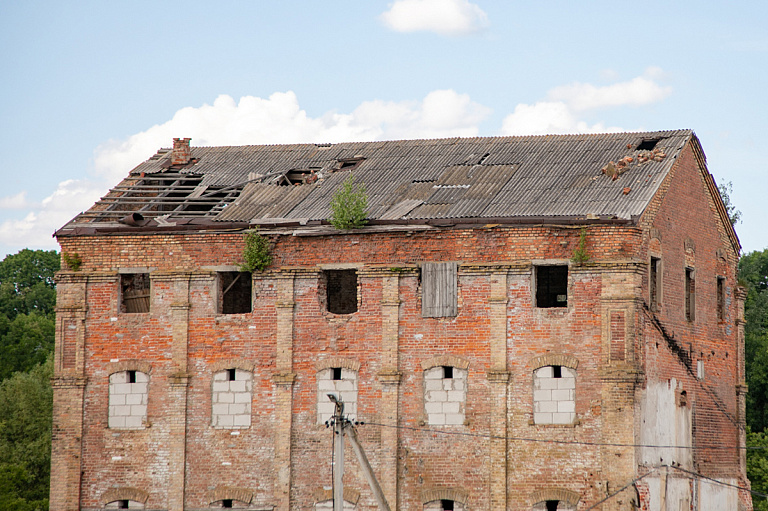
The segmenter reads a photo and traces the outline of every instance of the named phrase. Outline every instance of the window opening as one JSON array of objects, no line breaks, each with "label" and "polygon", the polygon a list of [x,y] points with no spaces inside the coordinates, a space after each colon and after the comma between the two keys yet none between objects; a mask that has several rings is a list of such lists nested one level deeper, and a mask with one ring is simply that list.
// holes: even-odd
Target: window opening
[{"label": "window opening", "polygon": [[233,508],[233,500],[231,499],[226,499],[222,500],[222,508]]},{"label": "window opening", "polygon": [[443,366],[443,377],[446,379],[452,379],[453,377],[453,367],[451,366]]},{"label": "window opening", "polygon": [[129,509],[129,500],[121,500],[119,501],[118,502],[118,509]]},{"label": "window opening", "polygon": [[146,427],[148,396],[148,374],[135,370],[127,370],[114,373],[109,376],[108,428],[125,429],[141,429]]},{"label": "window opening", "polygon": [[454,509],[454,501],[452,500],[441,500],[441,507],[443,511],[453,511]]},{"label": "window opening", "polygon": [[423,263],[420,274],[422,290],[422,317],[452,317],[457,315],[458,309],[458,295],[457,274],[458,266],[457,262],[446,262],[442,263]]},{"label": "window opening", "polygon": [[120,310],[124,313],[146,313],[150,311],[150,301],[151,287],[149,273],[136,273],[134,274],[121,274],[120,280],[121,284],[121,303]]},{"label": "window opening", "polygon": [[127,383],[136,383],[136,371],[134,370],[131,370],[127,371]]},{"label": "window opening", "polygon": [[366,159],[362,156],[357,155],[356,157],[350,158],[338,159],[337,170],[352,170],[356,169],[361,162]]},{"label": "window opening", "polygon": [[562,370],[561,366],[557,365],[553,366],[552,365],[553,373],[553,378],[562,378]]},{"label": "window opening", "polygon": [[660,300],[661,280],[661,258],[651,257],[650,261],[649,276],[650,300],[650,307],[652,311],[657,311],[661,302]]},{"label": "window opening", "polygon": [[326,289],[326,302],[328,312],[336,314],[349,314],[357,312],[358,308],[357,299],[357,271],[354,269],[346,270],[327,270],[323,272],[325,277]]},{"label": "window opening", "polygon": [[536,266],[536,305],[540,308],[544,308],[567,307],[568,278],[568,265],[551,265],[549,266]]},{"label": "window opening", "polygon": [[212,386],[211,413],[212,426],[216,428],[229,429],[243,429],[251,426],[251,412],[253,375],[250,371],[232,368],[216,372],[213,376]]},{"label": "window opening", "polygon": [[342,379],[342,370],[339,366],[339,368],[331,368],[332,374],[332,380],[337,381],[343,380]]},{"label": "window opening", "polygon": [[467,380],[468,370],[450,366],[435,366],[424,371],[424,409],[427,416],[427,420],[430,425],[463,425],[465,420],[465,408],[467,388]]},{"label": "window opening", "polygon": [[685,314],[687,321],[695,321],[695,276],[693,268],[685,268]]},{"label": "window opening", "polygon": [[546,502],[546,510],[549,511],[557,511],[558,506],[560,501],[556,500],[549,500],[547,501]]},{"label": "window opening", "polygon": [[236,369],[228,369],[227,371],[227,375],[228,381],[236,381]]},{"label": "window opening", "polygon": [[[576,373],[573,369],[563,366],[544,366],[535,370],[533,374],[533,418],[535,424],[573,424],[576,417],[575,408],[575,387]],[[557,370],[560,376],[556,376]]]},{"label": "window opening", "polygon": [[235,314],[248,313],[252,312],[252,277],[250,272],[219,272],[219,278],[220,294],[218,310],[219,314]]},{"label": "window opening", "polygon": [[319,371],[316,376],[317,388],[317,423],[322,424],[329,420],[335,413],[335,404],[328,399],[328,394],[333,394],[344,402],[345,414],[353,420],[357,414],[358,392],[358,372],[353,369],[328,367]]},{"label": "window opening", "polygon": [[725,278],[721,277],[717,277],[717,316],[719,321],[725,321]]},{"label": "window opening", "polygon": [[644,150],[648,151],[653,150],[661,139],[659,137],[654,139],[643,139],[639,145],[637,146],[636,150],[640,151]]}]

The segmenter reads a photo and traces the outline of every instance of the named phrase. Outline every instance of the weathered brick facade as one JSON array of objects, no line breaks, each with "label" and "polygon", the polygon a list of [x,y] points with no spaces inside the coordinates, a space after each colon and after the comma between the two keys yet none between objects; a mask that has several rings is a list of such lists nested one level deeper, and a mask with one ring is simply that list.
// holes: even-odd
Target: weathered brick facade
[{"label": "weathered brick facade", "polygon": [[[221,314],[217,272],[238,271],[244,244],[243,229],[145,229],[58,233],[63,253],[80,255],[83,267],[59,273],[51,510],[95,510],[120,505],[149,510],[189,511],[223,507],[288,510],[330,509],[332,433],[318,418],[320,392],[332,387],[355,393],[359,436],[392,509],[520,510],[585,509],[629,486],[600,505],[600,510],[752,509],[749,495],[693,474],[747,487],[744,462],[744,411],[743,292],[736,284],[738,245],[694,136],[682,149],[640,217],[629,220],[584,218],[577,222],[484,222],[402,226],[372,225],[359,230],[261,228],[272,243],[273,262],[265,271],[252,273],[251,313]],[[120,382],[128,382],[133,370],[149,380],[143,427],[110,428],[110,376],[123,371]],[[423,317],[423,263],[457,262],[456,316]],[[341,268],[357,270],[357,311],[347,314],[329,313],[322,272]],[[567,265],[567,291],[558,307],[537,304],[537,267]],[[355,458],[347,449],[344,504],[350,509],[374,509],[376,504]],[[131,313],[121,309],[121,273],[150,274],[149,312]],[[534,416],[534,389],[546,391],[539,403],[544,419]],[[650,285],[652,258],[659,261],[658,287]],[[590,257],[582,263],[572,261],[581,243]],[[139,400],[142,387],[120,387],[120,391]],[[250,409],[250,421],[231,428],[225,421],[241,420]],[[696,278],[686,297],[686,267]],[[693,288],[695,316],[685,317]],[[249,407],[235,406],[250,389]]]}]

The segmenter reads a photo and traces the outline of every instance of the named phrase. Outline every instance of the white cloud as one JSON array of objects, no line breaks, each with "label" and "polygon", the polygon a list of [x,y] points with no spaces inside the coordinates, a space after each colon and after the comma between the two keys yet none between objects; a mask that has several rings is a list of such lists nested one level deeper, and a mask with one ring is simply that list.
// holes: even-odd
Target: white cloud
[{"label": "white cloud", "polygon": [[29,207],[30,205],[26,200],[26,191],[22,191],[12,196],[4,197],[0,197],[0,210],[7,210],[24,209]]},{"label": "white cloud", "polygon": [[434,32],[441,35],[456,36],[472,34],[484,30],[488,25],[488,19],[486,13],[478,6],[466,0],[398,0],[390,5],[389,10],[381,14],[380,18],[387,28],[400,32],[414,32],[421,31]]},{"label": "white cloud", "polygon": [[671,88],[660,85],[655,81],[663,77],[663,70],[654,67],[646,69],[643,75],[627,81],[604,86],[597,86],[585,83],[576,83],[552,88],[547,95],[547,100],[532,104],[518,104],[513,113],[504,118],[501,131],[502,135],[524,135],[578,133],[592,133],[618,131],[623,131],[621,127],[607,126],[601,122],[590,124],[579,118],[579,114],[592,110],[625,106],[641,106],[661,101],[671,94]]},{"label": "white cloud", "polygon": [[583,111],[598,108],[622,106],[626,105],[635,106],[640,106],[661,101],[671,94],[671,87],[663,87],[653,80],[662,77],[660,68],[648,68],[644,74],[631,80],[600,87],[585,83],[577,83],[552,88],[548,94],[548,99],[565,102],[575,111]]}]

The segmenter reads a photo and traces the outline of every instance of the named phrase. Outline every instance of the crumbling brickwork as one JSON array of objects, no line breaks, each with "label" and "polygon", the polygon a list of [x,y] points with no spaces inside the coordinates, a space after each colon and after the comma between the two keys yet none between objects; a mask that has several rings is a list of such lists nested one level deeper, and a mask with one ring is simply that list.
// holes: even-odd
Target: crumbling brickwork
[{"label": "crumbling brickwork", "polygon": [[[698,145],[688,145],[643,218],[636,221],[597,221],[571,225],[536,223],[517,225],[482,224],[393,231],[366,229],[317,235],[271,235],[273,265],[252,275],[251,312],[222,314],[220,272],[235,272],[242,259],[243,233],[230,231],[123,232],[59,237],[63,252],[80,254],[82,268],[60,273],[56,357],[52,511],[96,510],[126,499],[153,510],[200,510],[230,505],[248,509],[330,509],[332,434],[323,424],[330,411],[320,394],[335,391],[353,404],[360,439],[392,509],[416,511],[431,509],[482,510],[585,509],[647,472],[655,472],[604,503],[601,510],[659,509],[661,465],[679,461],[681,468],[746,485],[742,451],[716,447],[743,443],[743,358],[739,291],[734,274],[738,255],[702,173]],[[456,315],[424,316],[421,263],[456,262]],[[115,388],[138,369],[148,385],[142,427],[118,428]],[[376,509],[374,498],[350,449],[346,458],[345,509]],[[149,312],[128,312],[121,307],[121,274],[149,274]],[[692,503],[695,492],[751,506],[747,495],[715,488],[672,468],[663,470],[663,480],[684,479],[698,488],[677,496]],[[673,457],[634,445],[662,442],[669,426],[681,428],[676,443],[688,440],[693,448]],[[695,320],[685,318],[685,268],[696,272]],[[547,277],[552,300],[537,304],[537,267],[568,269]],[[651,308],[650,258],[661,259],[659,302]],[[588,262],[572,262],[584,226]],[[343,306],[329,311],[330,283]],[[718,319],[718,278],[724,294],[722,319]],[[657,421],[662,404],[680,411]],[[141,389],[119,387],[122,396],[134,399]],[[705,377],[697,377],[697,362],[703,361]]]}]

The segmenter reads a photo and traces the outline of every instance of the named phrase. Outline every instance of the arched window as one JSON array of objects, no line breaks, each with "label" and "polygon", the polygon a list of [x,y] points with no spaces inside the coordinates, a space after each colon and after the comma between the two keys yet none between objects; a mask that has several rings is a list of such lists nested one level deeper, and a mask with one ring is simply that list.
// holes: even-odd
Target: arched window
[{"label": "arched window", "polygon": [[467,387],[467,369],[448,365],[438,365],[424,370],[424,403],[427,422],[431,425],[463,425],[465,420],[465,407]]},{"label": "arched window", "polygon": [[212,388],[212,426],[216,428],[231,429],[249,428],[251,424],[252,372],[236,368],[229,368],[214,373]]},{"label": "arched window", "polygon": [[118,429],[141,429],[146,427],[147,419],[148,389],[149,377],[146,373],[136,370],[126,370],[113,373],[109,378],[109,398],[108,427]]},{"label": "arched window", "polygon": [[547,365],[534,370],[533,387],[533,418],[535,424],[572,424],[575,420],[575,393],[576,373],[575,369],[559,365]]},{"label": "arched window", "polygon": [[331,418],[335,412],[335,406],[326,395],[333,394],[344,402],[344,415],[353,420],[357,415],[358,389],[358,370],[346,367],[327,367],[317,372],[317,414],[318,424],[322,424]]}]

